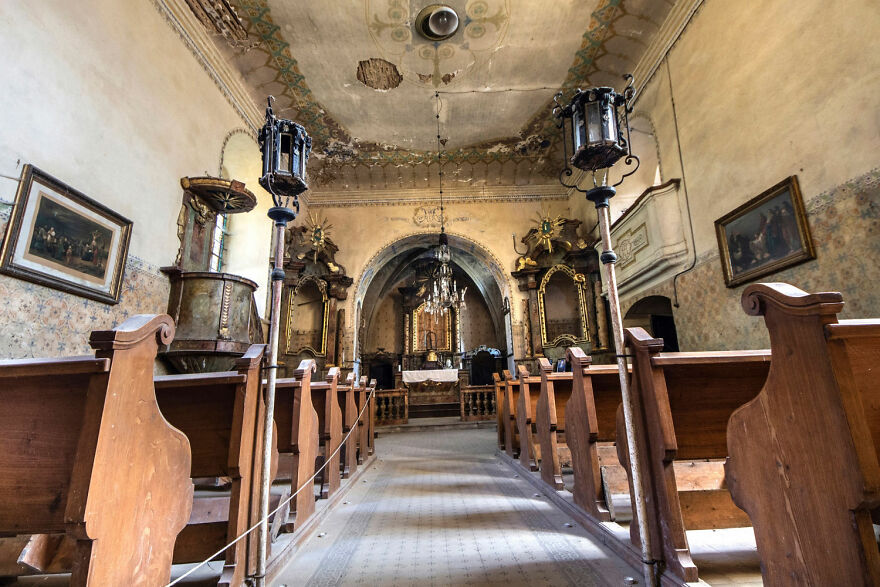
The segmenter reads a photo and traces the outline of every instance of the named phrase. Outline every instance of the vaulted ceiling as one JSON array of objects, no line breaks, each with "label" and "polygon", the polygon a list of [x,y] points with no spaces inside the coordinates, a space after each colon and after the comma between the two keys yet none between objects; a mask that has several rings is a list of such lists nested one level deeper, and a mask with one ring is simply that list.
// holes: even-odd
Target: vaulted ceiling
[{"label": "vaulted ceiling", "polygon": [[[437,43],[426,40],[414,30],[413,19],[431,0],[226,0],[236,11],[247,35],[214,36],[217,44],[242,75],[255,102],[262,105],[270,94],[276,97],[276,113],[304,124],[314,141],[309,170],[312,193],[346,193],[356,199],[358,191],[436,187],[439,157],[450,185],[523,186],[553,184],[561,162],[558,130],[551,115],[552,97],[558,91],[593,85],[621,85],[621,76],[633,68],[672,7],[671,0],[444,0],[460,16],[461,24],[454,37]],[[442,144],[438,150],[438,111]]]}]

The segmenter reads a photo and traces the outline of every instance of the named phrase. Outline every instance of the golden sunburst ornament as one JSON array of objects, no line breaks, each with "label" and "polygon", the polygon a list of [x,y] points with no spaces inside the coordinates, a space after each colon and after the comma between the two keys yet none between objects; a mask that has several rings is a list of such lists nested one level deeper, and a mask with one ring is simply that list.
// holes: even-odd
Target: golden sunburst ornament
[{"label": "golden sunburst ornament", "polygon": [[326,248],[329,237],[329,232],[332,226],[325,218],[320,217],[317,213],[313,215],[310,213],[306,224],[308,231],[305,236],[306,242],[314,249],[314,262],[317,263],[317,259],[320,252]]},{"label": "golden sunburst ornament", "polygon": [[536,246],[546,248],[548,253],[552,253],[552,241],[560,236],[561,230],[565,223],[565,219],[558,215],[553,218],[547,211],[542,211],[533,220],[537,226],[537,231],[534,233],[532,238],[536,240]]}]

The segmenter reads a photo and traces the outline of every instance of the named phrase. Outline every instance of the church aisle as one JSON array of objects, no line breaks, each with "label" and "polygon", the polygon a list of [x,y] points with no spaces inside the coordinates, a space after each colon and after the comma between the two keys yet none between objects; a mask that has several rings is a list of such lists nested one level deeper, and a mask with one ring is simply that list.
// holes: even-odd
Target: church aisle
[{"label": "church aisle", "polygon": [[495,457],[495,430],[447,430],[393,433],[377,438],[377,454],[382,456],[360,482],[325,520],[272,584],[277,586],[324,585],[554,585],[622,585],[626,576],[638,577],[638,573],[597,542],[542,496],[536,498],[534,488]]}]

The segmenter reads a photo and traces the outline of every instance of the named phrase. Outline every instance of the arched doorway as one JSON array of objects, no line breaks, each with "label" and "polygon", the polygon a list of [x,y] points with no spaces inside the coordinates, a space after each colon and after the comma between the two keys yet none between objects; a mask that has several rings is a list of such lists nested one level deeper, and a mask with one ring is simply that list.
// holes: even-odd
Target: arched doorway
[{"label": "arched doorway", "polygon": [[623,321],[625,327],[642,327],[656,338],[662,338],[664,342],[663,351],[672,352],[679,351],[679,347],[671,300],[664,296],[648,296],[635,303],[627,312]]}]

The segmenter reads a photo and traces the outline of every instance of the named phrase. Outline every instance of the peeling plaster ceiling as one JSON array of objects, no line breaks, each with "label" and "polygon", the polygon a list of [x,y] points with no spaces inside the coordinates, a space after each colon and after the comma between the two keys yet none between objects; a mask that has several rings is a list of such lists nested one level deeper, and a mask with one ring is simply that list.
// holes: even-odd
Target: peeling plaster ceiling
[{"label": "peeling plaster ceiling", "polygon": [[621,86],[621,76],[633,68],[671,8],[673,0],[445,0],[461,16],[461,26],[452,38],[434,44],[416,34],[411,21],[432,0],[231,0],[249,35],[249,43],[232,47],[218,34],[215,41],[239,70],[258,105],[270,94],[276,96],[276,113],[303,123],[315,141],[308,171],[313,192],[348,192],[356,199],[356,191],[433,187],[438,169],[436,114],[439,100],[441,135],[446,142],[442,159],[446,175],[470,185],[542,185],[554,183],[560,164],[559,134],[549,113],[555,91],[595,85]]}]

